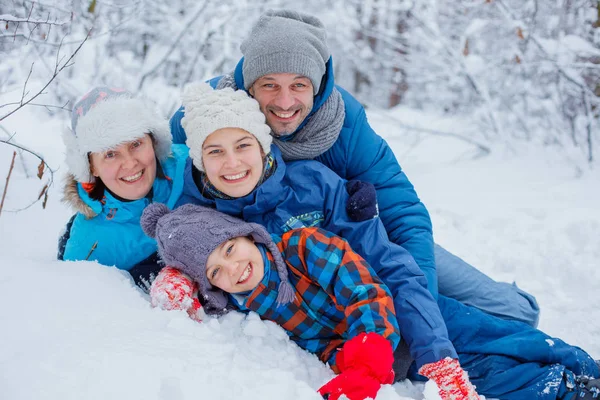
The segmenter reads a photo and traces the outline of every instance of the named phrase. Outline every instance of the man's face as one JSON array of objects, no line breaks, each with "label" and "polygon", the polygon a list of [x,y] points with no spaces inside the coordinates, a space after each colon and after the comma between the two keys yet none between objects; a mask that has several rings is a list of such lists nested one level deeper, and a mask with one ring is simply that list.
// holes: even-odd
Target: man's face
[{"label": "man's face", "polygon": [[258,101],[261,110],[266,117],[266,121],[274,133],[277,137],[288,135],[293,133],[308,115],[312,109],[314,100],[312,83],[310,79],[304,76],[290,73],[268,74],[258,79],[249,89],[249,93]]}]

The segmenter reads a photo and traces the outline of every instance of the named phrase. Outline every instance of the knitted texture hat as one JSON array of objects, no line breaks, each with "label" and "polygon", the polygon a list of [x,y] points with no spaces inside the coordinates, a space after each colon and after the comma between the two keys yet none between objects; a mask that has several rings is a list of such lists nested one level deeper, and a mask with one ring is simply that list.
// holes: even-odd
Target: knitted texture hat
[{"label": "knitted texture hat", "polygon": [[272,140],[270,127],[265,123],[265,116],[260,110],[259,103],[242,90],[235,91],[230,88],[215,90],[208,84],[203,82],[190,84],[185,87],[183,97],[184,117],[180,120],[187,136],[186,143],[190,150],[189,154],[193,161],[194,166],[201,171],[204,171],[202,159],[202,146],[207,137],[214,132],[223,128],[240,128],[255,136],[265,154],[269,154]]},{"label": "knitted texture hat", "polygon": [[88,154],[92,152],[102,152],[118,146],[126,142],[141,138],[147,133],[153,136],[155,143],[155,150],[157,158],[162,161],[168,157],[171,151],[172,140],[168,121],[160,116],[152,104],[140,98],[136,98],[130,93],[122,89],[103,87],[97,87],[86,94],[76,103],[72,111],[71,130],[63,133],[63,140],[66,146],[66,162],[70,172],[77,181],[87,183],[96,181],[90,170]]},{"label": "knitted texture hat", "polygon": [[278,73],[294,73],[308,77],[313,85],[314,95],[318,92],[326,68],[326,64],[330,57],[330,52],[326,43],[326,32],[320,20],[313,16],[289,10],[267,10],[252,28],[249,36],[241,45],[241,49],[244,59],[242,70],[245,89],[249,89],[257,79],[264,75]]},{"label": "knitted texture hat", "polygon": [[147,235],[156,239],[160,256],[166,265],[176,268],[189,275],[194,281],[198,283],[200,295],[204,297],[204,307],[207,313],[213,315],[223,314],[227,305],[227,297],[222,290],[210,284],[206,275],[206,265],[209,255],[221,244],[233,238],[250,236],[255,242],[264,244],[273,256],[279,277],[281,281],[278,292],[277,304],[289,304],[294,298],[294,290],[288,280],[287,268],[277,247],[264,227],[258,224],[245,222],[210,208],[188,204],[171,211],[163,204],[155,203],[150,205],[145,209],[141,218],[141,227]]}]

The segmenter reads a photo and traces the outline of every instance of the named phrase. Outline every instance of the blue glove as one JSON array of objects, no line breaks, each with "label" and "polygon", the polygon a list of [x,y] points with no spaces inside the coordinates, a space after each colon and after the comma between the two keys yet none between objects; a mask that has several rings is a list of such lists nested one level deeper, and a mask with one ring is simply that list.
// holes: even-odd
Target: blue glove
[{"label": "blue glove", "polygon": [[378,217],[379,214],[375,187],[372,183],[356,180],[346,182],[346,189],[349,195],[348,201],[346,205],[346,210],[348,215],[351,220],[359,222]]}]

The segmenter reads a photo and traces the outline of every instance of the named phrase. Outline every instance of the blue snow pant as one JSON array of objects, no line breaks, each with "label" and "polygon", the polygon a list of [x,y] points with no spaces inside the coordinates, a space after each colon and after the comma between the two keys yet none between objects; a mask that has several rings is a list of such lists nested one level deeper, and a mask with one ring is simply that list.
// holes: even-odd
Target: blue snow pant
[{"label": "blue snow pant", "polygon": [[537,328],[540,310],[535,297],[518,288],[515,283],[496,282],[460,258],[447,251],[435,243],[434,250],[438,279],[439,294],[457,300],[464,304],[477,308],[489,314],[504,319],[520,321]]},{"label": "blue snow pant", "polygon": [[[476,387],[479,394],[503,400],[526,400],[533,399],[556,400],[570,400],[574,393],[567,390],[565,379],[573,380],[575,375],[599,376],[600,372],[594,360],[582,349],[569,345],[560,339],[552,338],[544,333],[521,322],[504,320],[485,313],[475,308],[464,305],[453,299],[439,296],[438,303],[448,329],[450,339],[455,346],[461,365],[468,373],[471,381]],[[409,378],[419,380],[414,363],[409,372]]]}]

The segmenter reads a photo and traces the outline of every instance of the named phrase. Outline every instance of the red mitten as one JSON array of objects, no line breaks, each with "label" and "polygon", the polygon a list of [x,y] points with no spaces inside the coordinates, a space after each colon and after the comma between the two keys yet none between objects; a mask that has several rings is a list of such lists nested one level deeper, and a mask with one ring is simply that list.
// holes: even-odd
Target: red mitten
[{"label": "red mitten", "polygon": [[319,389],[318,393],[330,400],[337,400],[343,394],[351,400],[363,400],[369,397],[374,399],[381,385],[393,383],[393,373],[392,369],[393,359],[393,352],[391,344],[383,337],[375,333],[363,333],[358,336],[346,342],[341,351],[337,356],[338,360],[337,364],[341,373]]},{"label": "red mitten", "polygon": [[153,307],[158,307],[165,310],[186,310],[190,317],[198,322],[202,321],[203,313],[202,307],[197,297],[197,286],[187,275],[172,267],[167,266],[161,270],[152,284],[150,290],[151,303]]},{"label": "red mitten", "polygon": [[423,365],[418,372],[422,375],[434,381],[438,387],[440,396],[442,400],[479,400],[480,398],[476,392],[474,387],[471,383],[466,372],[462,369],[458,360],[448,357],[444,359],[436,362]]}]

